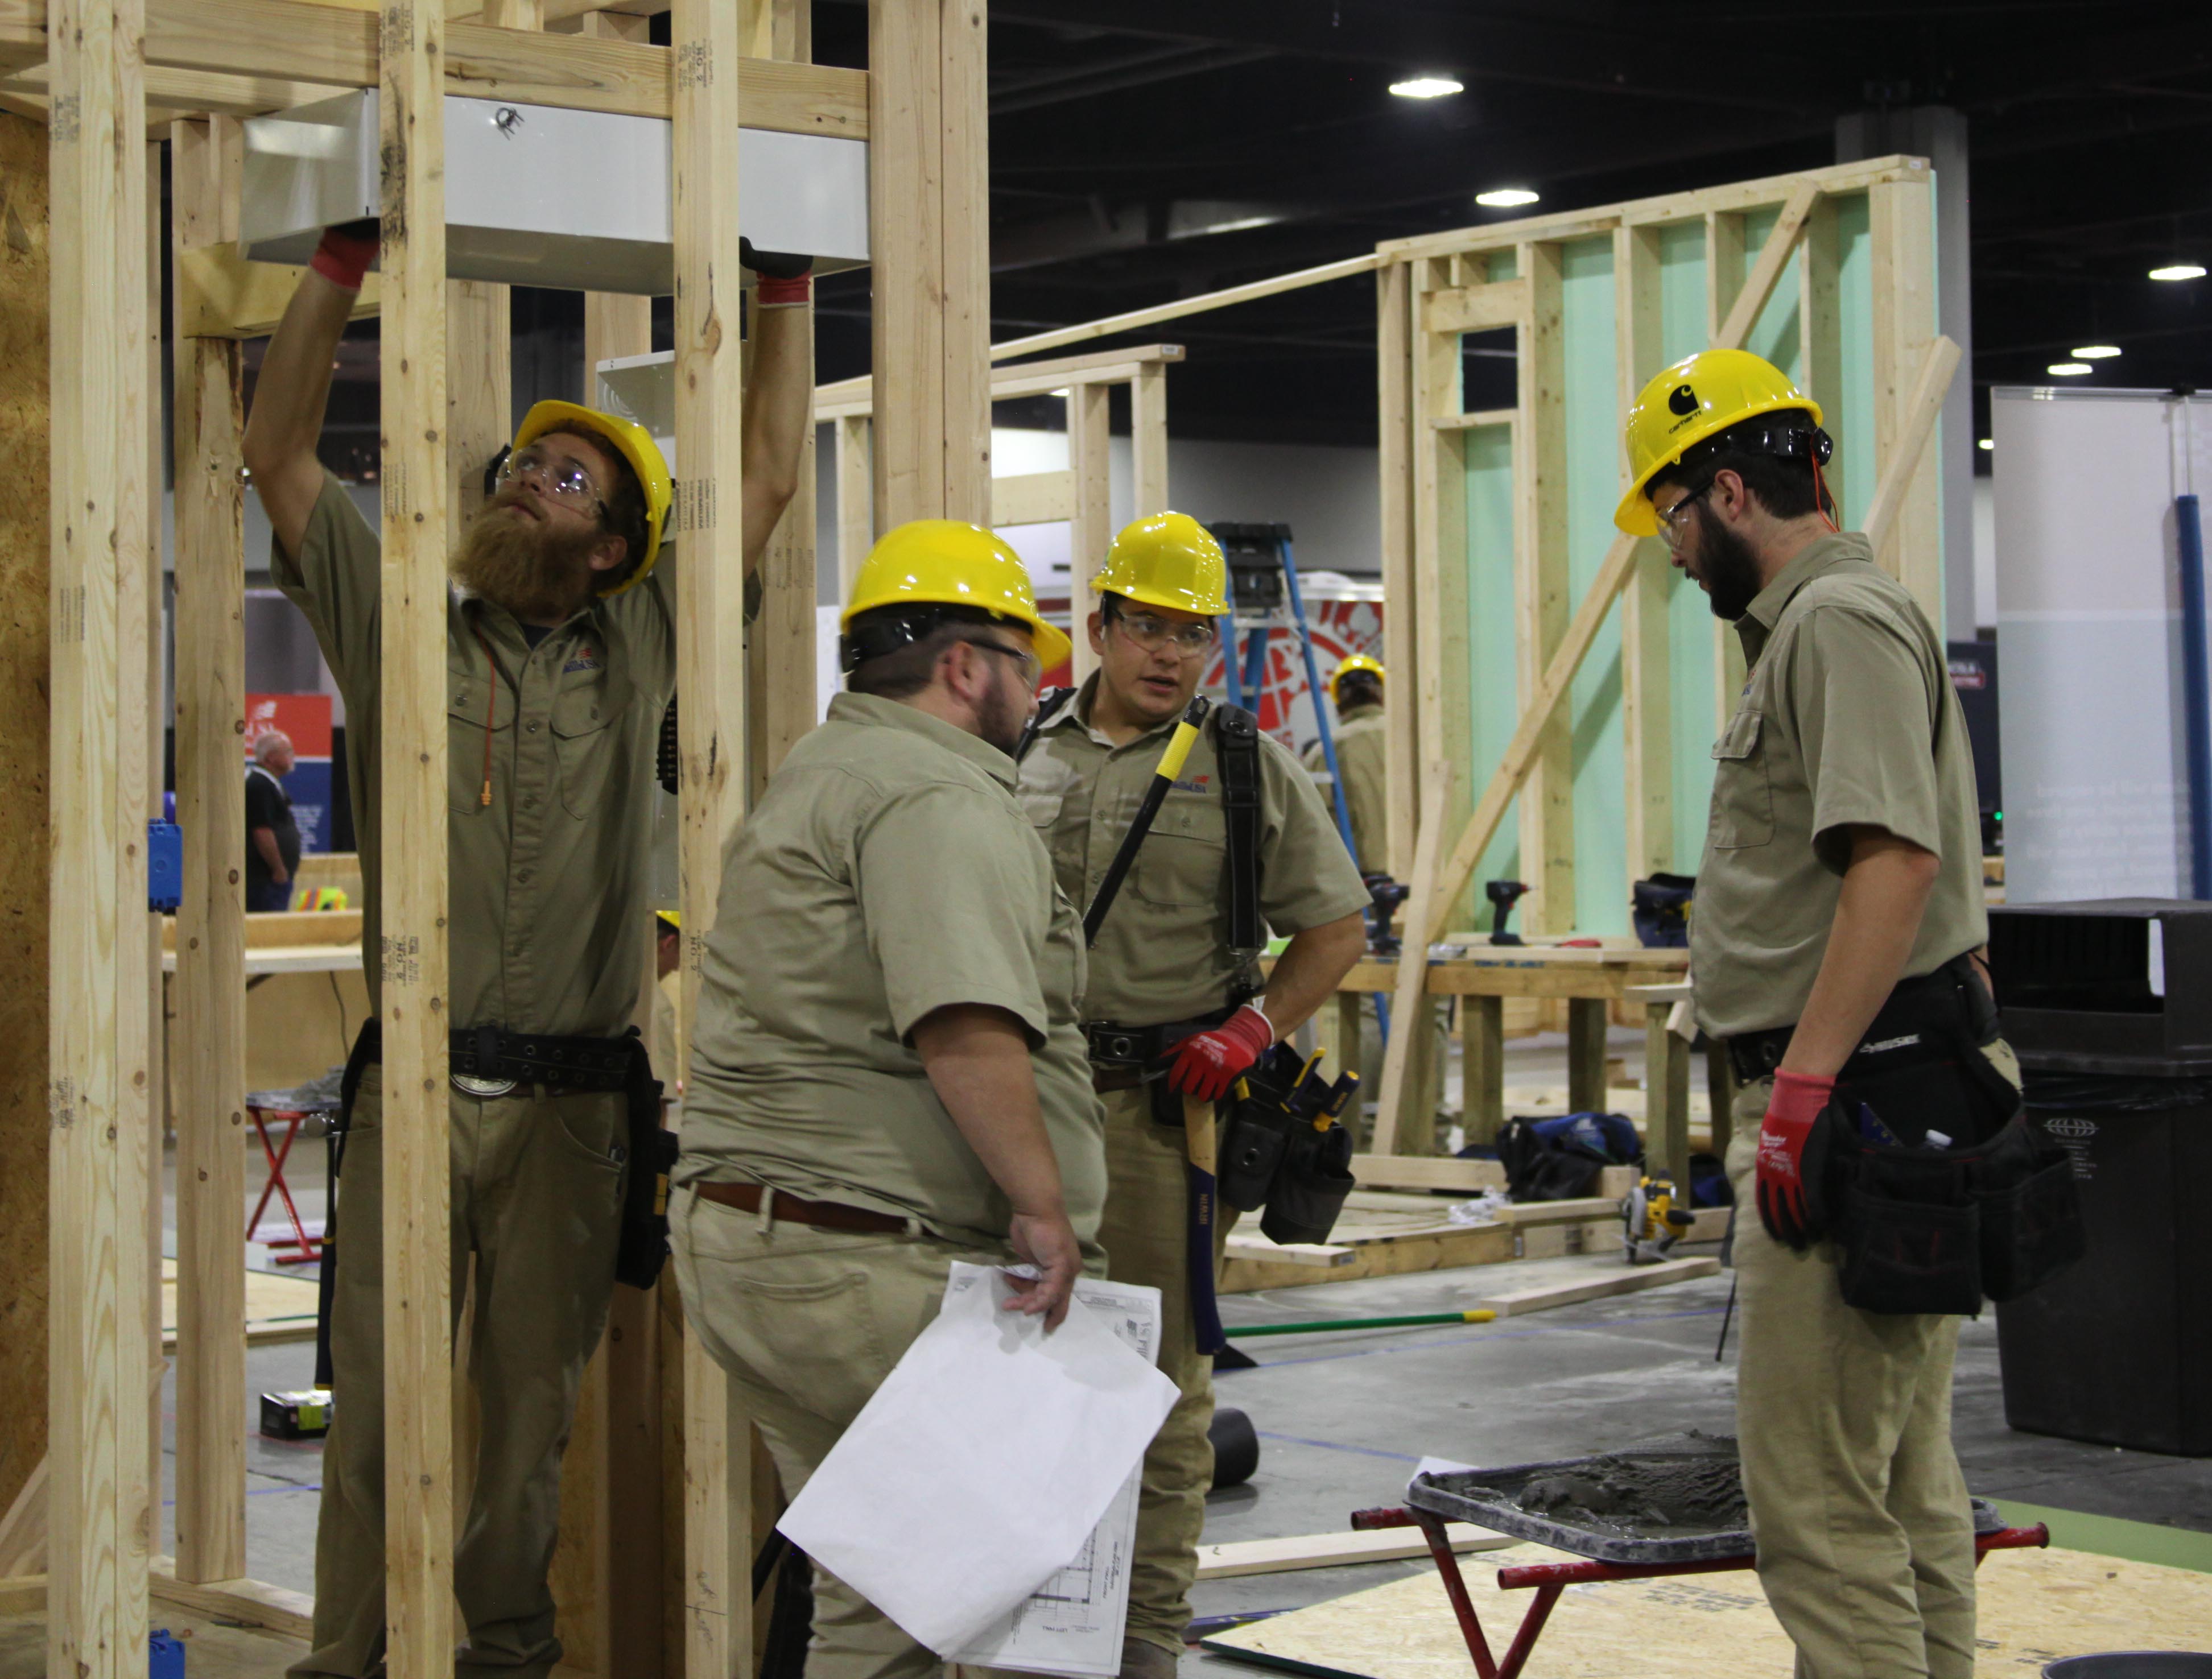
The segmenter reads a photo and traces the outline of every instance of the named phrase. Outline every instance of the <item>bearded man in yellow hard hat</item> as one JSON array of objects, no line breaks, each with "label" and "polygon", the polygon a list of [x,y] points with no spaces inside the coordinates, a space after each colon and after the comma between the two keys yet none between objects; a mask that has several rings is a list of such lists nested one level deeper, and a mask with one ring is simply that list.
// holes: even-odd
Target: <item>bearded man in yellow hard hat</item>
[{"label": "bearded man in yellow hard hat", "polygon": [[[1346,655],[1331,675],[1328,686],[1329,700],[1337,717],[1332,741],[1355,858],[1364,875],[1387,874],[1389,869],[1384,667],[1370,655]],[[1323,784],[1330,768],[1318,737],[1304,754],[1305,767]],[[1324,784],[1324,797],[1334,800],[1335,789]]]},{"label": "bearded man in yellow hard hat", "polygon": [[[484,1415],[470,1508],[455,1549],[453,1583],[469,1633],[456,1675],[548,1675],[562,1655],[546,1573],[556,1537],[560,1461],[584,1365],[601,1336],[616,1281],[649,1284],[666,1247],[653,1197],[665,1149],[647,1056],[629,1027],[647,929],[647,872],[656,736],[675,676],[675,593],[661,548],[672,487],[661,452],[639,426],[568,402],[540,402],[524,416],[491,499],[469,524],[453,557],[443,694],[416,697],[448,715],[453,1294],[457,1310],[474,1255],[474,1343],[464,1354]],[[362,853],[365,975],[373,1012],[380,1003],[381,637],[379,537],[317,452],[337,345],[376,243],[374,222],[329,230],[269,345],[243,440],[244,458],[274,530],[271,572],[309,620],[347,704],[349,771]],[[363,1676],[382,1670],[386,1579],[380,1033],[372,1015],[349,1061],[331,1344],[336,1419],[324,1453],[313,1646],[293,1673]],[[795,280],[755,313],[759,346],[747,392],[744,536],[748,565],[755,564],[794,484],[812,379]]]},{"label": "bearded man in yellow hard hat", "polygon": [[1625,531],[1658,536],[1741,639],[1749,677],[1720,741],[1691,938],[1696,1008],[1705,1030],[1726,1044],[1740,1082],[1728,1167],[1737,1193],[1734,1248],[1743,1315],[1737,1428],[1761,1583],[1808,1675],[1887,1679],[1967,1679],[1975,1668],[1974,1520],[1948,1430],[1958,1314],[1978,1312],[1984,1294],[1970,1200],[1962,1209],[1895,1200],[1898,1183],[1931,1171],[1963,1197],[1982,1172],[1974,1157],[2016,1121],[2018,1075],[1977,958],[1986,936],[1974,770],[1942,637],[1905,589],[1876,565],[1865,536],[1838,530],[1820,470],[1831,451],[1820,407],[1771,365],[1743,351],[1711,350],[1664,370],[1646,385],[1626,425],[1633,482],[1615,517]]},{"label": "bearded man in yellow hard hat", "polygon": [[[1104,1100],[1110,1185],[1102,1234],[1113,1279],[1159,1287],[1164,1299],[1159,1367],[1177,1382],[1182,1396],[1146,1455],[1121,1672],[1128,1679],[1170,1679],[1182,1643],[1212,1466],[1212,1347],[1200,1341],[1212,1256],[1193,1252],[1187,1217],[1185,1099],[1218,1103],[1244,1072],[1326,1001],[1364,949],[1367,890],[1310,779],[1287,749],[1260,732],[1249,712],[1217,706],[1173,782],[1091,948],[1084,1011],[1094,1082]],[[1229,611],[1226,560],[1215,536],[1189,516],[1169,512],[1134,521],[1116,536],[1093,583],[1100,604],[1085,627],[1099,668],[1040,729],[1021,762],[1021,798],[1048,846],[1064,893],[1089,906],[1217,646],[1216,621]],[[1290,939],[1263,985],[1255,960],[1272,930]]]},{"label": "bearded man in yellow hard hat", "polygon": [[[693,1333],[741,1391],[788,1490],[801,1488],[938,1310],[954,1262],[1036,1267],[1014,1290],[1020,1308],[1058,1324],[1079,1273],[1102,1269],[1095,1238],[1106,1186],[1097,1101],[1090,1087],[1076,1009],[1085,967],[1080,922],[1014,796],[1012,758],[1042,670],[1067,656],[1067,637],[1040,616],[1023,562],[994,533],[952,520],[917,520],[886,533],[856,574],[840,647],[848,688],[786,756],[726,856],[717,924],[707,940],[672,1214],[681,1294]],[[921,1679],[944,1664],[843,1580],[817,1567],[809,1679]]]}]

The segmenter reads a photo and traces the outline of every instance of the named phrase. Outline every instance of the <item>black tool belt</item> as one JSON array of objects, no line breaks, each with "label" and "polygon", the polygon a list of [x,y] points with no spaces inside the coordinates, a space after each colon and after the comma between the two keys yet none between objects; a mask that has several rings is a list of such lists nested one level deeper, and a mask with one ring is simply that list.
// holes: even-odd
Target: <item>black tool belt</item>
[{"label": "black tool belt", "polygon": [[[562,1090],[625,1093],[628,1140],[624,1158],[623,1209],[617,1252],[616,1281],[642,1289],[654,1284],[668,1253],[667,1181],[678,1155],[677,1136],[661,1125],[661,1083],[653,1077],[647,1053],[635,1027],[613,1039],[514,1033],[495,1026],[454,1030],[448,1046],[453,1087],[463,1094],[491,1099],[525,1085],[541,1085]],[[372,1017],[363,1023],[349,1059],[342,1084],[341,1128],[349,1127],[363,1069],[381,1063],[381,1023]]]},{"label": "black tool belt", "polygon": [[[1948,1057],[1954,1038],[1962,1031],[1976,1047],[1993,1042],[2000,1033],[1996,1009],[1970,956],[1961,955],[1927,975],[1900,982],[1881,1007],[1838,1076],[1838,1083],[1857,1082],[1894,1069]],[[1730,1037],[1725,1044],[1737,1079],[1748,1084],[1778,1071],[1796,1028],[1794,1024]]]},{"label": "black tool belt", "polygon": [[1276,1044],[1238,1080],[1219,1143],[1218,1174],[1221,1197],[1228,1205],[1247,1213],[1264,1209],[1261,1232],[1279,1244],[1327,1242],[1354,1181],[1350,1167],[1352,1152],[1352,1135],[1336,1119],[1357,1094],[1359,1075],[1350,1071],[1333,1082],[1288,1044]]},{"label": "black tool belt", "polygon": [[1200,1018],[1145,1027],[1132,1027],[1112,1022],[1089,1023],[1083,1026],[1093,1071],[1133,1073],[1149,1094],[1152,1117],[1156,1123],[1179,1130],[1184,1125],[1182,1099],[1161,1075],[1164,1058],[1182,1040],[1223,1023],[1241,1004],[1233,1004]]},{"label": "black tool belt", "polygon": [[[2083,1237],[2072,1158],[2027,1116],[2019,1093],[1982,1052],[2001,1034],[1995,1003],[1971,961],[1963,955],[1929,975],[1899,985],[1844,1066],[1804,1150],[1807,1199],[1814,1233],[1835,1240],[1840,1293],[1846,1304],[1876,1313],[1978,1315],[1985,1299],[2002,1302],[2026,1294],[2081,1257]],[[1729,1041],[1740,1076],[1763,1077],[1778,1064],[1790,1033],[1781,1029]]]}]

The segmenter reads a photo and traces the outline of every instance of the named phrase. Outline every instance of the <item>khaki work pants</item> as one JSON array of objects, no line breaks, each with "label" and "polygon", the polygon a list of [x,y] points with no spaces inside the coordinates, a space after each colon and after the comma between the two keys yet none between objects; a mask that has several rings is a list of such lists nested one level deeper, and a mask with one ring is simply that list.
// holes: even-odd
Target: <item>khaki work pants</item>
[{"label": "khaki work pants", "polygon": [[[689,1188],[676,1191],[671,1209],[675,1266],[687,1318],[704,1349],[731,1377],[775,1464],[785,1495],[793,1499],[939,1308],[952,1261],[1003,1266],[1012,1256],[1000,1250],[972,1250],[929,1236],[832,1232],[780,1221],[702,1199]],[[808,1679],[925,1679],[942,1670],[943,1663],[855,1591],[817,1564],[812,1631],[805,1663]]]},{"label": "khaki work pants", "polygon": [[[451,1094],[451,1243],[453,1315],[458,1320],[471,1252],[476,1259],[473,1337],[466,1353],[483,1420],[472,1496],[454,1559],[454,1587],[470,1637],[454,1665],[461,1679],[549,1675],[562,1656],[547,1575],[557,1537],[560,1460],[572,1425],[581,1373],[605,1327],[613,1282],[624,1170],[610,1151],[627,1143],[626,1098],[620,1093],[541,1094],[526,1088],[493,1100]],[[334,1421],[324,1451],[312,1651],[288,1671],[362,1679],[383,1672],[386,1618],[385,1429],[380,1069],[368,1069],[356,1101],[340,1178],[340,1252],[332,1312]]]},{"label": "khaki work pants", "polygon": [[[1214,1410],[1212,1356],[1199,1354],[1189,1305],[1187,1270],[1187,1147],[1184,1130],[1154,1122],[1147,1094],[1138,1089],[1103,1094],[1109,1188],[1100,1232],[1111,1280],[1158,1288],[1163,1297],[1159,1369],[1178,1386],[1181,1395],[1144,1457],[1127,1634],[1180,1656],[1190,1613],[1188,1600],[1214,1464],[1208,1430]],[[1222,1243],[1237,1215],[1224,1206],[1217,1227],[1217,1276]]]},{"label": "khaki work pants", "polygon": [[[1873,1314],[1844,1304],[1830,1243],[1800,1254],[1770,1237],[1756,1215],[1755,1151],[1772,1081],[1763,1078],[1738,1090],[1727,1163],[1738,1207],[1734,1246],[1741,1328],[1737,1428],[1762,1588],[1797,1652],[1796,1679],[1972,1679],[1975,1656],[1975,1555],[1969,1494],[1951,1440],[1951,1385],[1960,1319],[1950,1316]],[[2001,1042],[1988,1052],[2016,1084],[2016,1061]]]}]

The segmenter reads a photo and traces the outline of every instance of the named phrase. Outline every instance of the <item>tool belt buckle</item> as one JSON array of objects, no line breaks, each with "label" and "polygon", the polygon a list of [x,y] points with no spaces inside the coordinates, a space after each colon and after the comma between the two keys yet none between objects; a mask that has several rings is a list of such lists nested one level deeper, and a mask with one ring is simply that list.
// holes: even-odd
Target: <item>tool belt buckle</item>
[{"label": "tool belt buckle", "polygon": [[1142,1033],[1134,1031],[1117,1032],[1101,1031],[1094,1028],[1089,1038],[1090,1058],[1094,1064],[1102,1066],[1143,1066],[1146,1058],[1143,1053]]},{"label": "tool belt buckle", "polygon": [[504,1097],[515,1091],[520,1082],[511,1078],[483,1078],[459,1072],[449,1072],[449,1080],[453,1088],[463,1094],[478,1099],[487,1100]]}]

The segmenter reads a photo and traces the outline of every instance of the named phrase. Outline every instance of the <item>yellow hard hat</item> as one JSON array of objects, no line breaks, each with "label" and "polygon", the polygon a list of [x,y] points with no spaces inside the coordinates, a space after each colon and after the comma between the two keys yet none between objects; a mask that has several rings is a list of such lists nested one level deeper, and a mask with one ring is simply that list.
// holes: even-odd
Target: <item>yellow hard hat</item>
[{"label": "yellow hard hat", "polygon": [[599,591],[603,597],[619,594],[643,580],[656,562],[672,496],[672,481],[664,456],[650,433],[638,424],[616,415],[568,402],[548,400],[536,403],[525,415],[515,433],[512,447],[519,451],[547,433],[570,424],[580,425],[607,439],[628,463],[642,487],[646,506],[647,535],[642,559],[621,583]]},{"label": "yellow hard hat", "polygon": [[656,909],[655,917],[672,929],[681,932],[682,921],[680,909]]},{"label": "yellow hard hat", "polygon": [[1328,694],[1333,703],[1337,700],[1339,685],[1346,675],[1357,672],[1370,672],[1379,684],[1386,680],[1384,667],[1376,658],[1362,654],[1352,654],[1344,658],[1332,674],[1328,682]]},{"label": "yellow hard hat", "polygon": [[1694,355],[1661,371],[1645,385],[1630,412],[1625,430],[1632,482],[1617,509],[1614,522],[1620,530],[1638,536],[1659,535],[1658,518],[1647,492],[1651,480],[1698,444],[1749,418],[1787,409],[1808,411],[1814,427],[1820,425],[1822,409],[1775,366],[1753,354],[1738,349],[1711,349]]},{"label": "yellow hard hat", "polygon": [[[849,632],[857,616],[882,608],[938,604],[976,609],[1022,624],[1030,631],[1036,652],[1044,670],[1052,670],[1069,657],[1073,645],[1066,633],[1046,621],[1038,611],[1029,573],[1020,556],[1002,537],[976,524],[950,519],[919,519],[899,525],[878,538],[855,575],[852,597],[841,617],[841,629]],[[854,668],[848,646],[846,670]]]},{"label": "yellow hard hat", "polygon": [[1167,511],[1135,520],[1117,533],[1091,585],[1095,592],[1110,592],[1136,603],[1217,617],[1228,613],[1226,561],[1218,540],[1193,517]]}]

